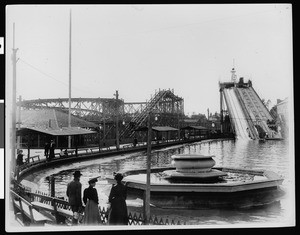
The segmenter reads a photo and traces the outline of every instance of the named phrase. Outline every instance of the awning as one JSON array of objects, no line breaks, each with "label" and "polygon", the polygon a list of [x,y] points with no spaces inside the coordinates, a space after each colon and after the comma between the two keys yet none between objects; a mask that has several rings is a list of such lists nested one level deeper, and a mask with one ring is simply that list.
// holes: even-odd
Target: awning
[{"label": "awning", "polygon": [[185,127],[180,128],[183,130],[190,130],[194,129],[201,130],[210,130],[206,128],[201,126],[187,126]]},{"label": "awning", "polygon": [[22,129],[27,129],[43,133],[48,134],[54,136],[64,136],[79,135],[92,134],[97,133],[96,131],[92,131],[87,129],[76,127],[63,127],[59,129],[46,128],[34,127],[26,127]]},{"label": "awning", "polygon": [[171,127],[167,126],[154,126],[153,125],[152,130],[160,132],[173,131],[178,131],[178,129],[176,128]]},{"label": "awning", "polygon": [[[166,126],[153,126],[152,129],[154,131],[162,132],[173,131],[178,131],[178,129],[172,127]],[[139,127],[133,131],[147,131],[148,129],[148,127],[144,126],[140,127]]]}]

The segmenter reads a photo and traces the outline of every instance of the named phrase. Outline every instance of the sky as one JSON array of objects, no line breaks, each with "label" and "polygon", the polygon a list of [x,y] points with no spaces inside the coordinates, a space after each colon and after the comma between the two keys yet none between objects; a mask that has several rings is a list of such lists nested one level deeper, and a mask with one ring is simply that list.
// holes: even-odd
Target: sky
[{"label": "sky", "polygon": [[177,4],[157,5],[150,5],[21,5],[7,6],[6,12],[6,100],[11,99],[12,89],[12,71],[11,54],[13,46],[13,23],[15,23],[15,46],[18,50],[16,90],[17,97],[22,96],[23,100],[54,98],[69,98],[69,33],[70,9],[72,13],[72,55],[71,59],[72,97],[93,98],[113,98],[117,89],[120,98],[127,102],[145,102],[159,89],[174,89],[174,93],[184,99],[185,114],[199,113],[206,114],[208,108],[212,113],[220,111],[219,82],[231,81],[231,68],[235,67],[238,78],[243,77],[246,82],[251,79],[255,90],[262,99],[269,100],[275,105],[277,99],[293,98],[292,17],[291,4]]}]

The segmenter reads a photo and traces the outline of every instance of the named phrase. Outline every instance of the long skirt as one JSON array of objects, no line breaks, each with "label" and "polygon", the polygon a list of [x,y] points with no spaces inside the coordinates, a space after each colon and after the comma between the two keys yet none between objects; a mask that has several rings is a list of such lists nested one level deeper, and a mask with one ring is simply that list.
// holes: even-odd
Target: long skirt
[{"label": "long skirt", "polygon": [[111,203],[111,208],[108,217],[108,224],[111,225],[128,225],[128,217],[126,201],[122,198],[115,198]]},{"label": "long skirt", "polygon": [[100,213],[98,208],[98,204],[96,203],[92,200],[88,200],[87,205],[86,203],[85,209],[83,223],[86,225],[97,225],[102,222],[101,221]]}]

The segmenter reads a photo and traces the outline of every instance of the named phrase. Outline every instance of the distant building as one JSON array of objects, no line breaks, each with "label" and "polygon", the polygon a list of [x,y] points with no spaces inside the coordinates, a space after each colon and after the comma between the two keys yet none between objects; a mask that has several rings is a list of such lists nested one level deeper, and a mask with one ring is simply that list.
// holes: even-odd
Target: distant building
[{"label": "distant building", "polygon": [[283,100],[277,100],[277,103],[275,107],[276,113],[277,115],[276,120],[278,125],[280,126],[283,137],[288,137],[289,125],[289,115],[288,102],[288,98],[287,98]]},{"label": "distant building", "polygon": [[77,117],[71,116],[71,127],[68,127],[68,114],[54,109],[40,109],[38,110],[22,110],[18,118],[17,116],[17,135],[21,137],[20,139],[21,147],[25,147],[29,145],[32,147],[36,147],[38,148],[43,147],[45,143],[50,141],[51,139],[55,140],[57,147],[68,147],[68,136],[72,136],[72,148],[76,145],[83,145],[96,142],[97,134],[96,130],[98,126],[94,123],[88,122]]},{"label": "distant building", "polygon": [[193,118],[187,118],[182,121],[184,121],[184,125],[183,126],[195,125],[199,125],[199,119]]}]

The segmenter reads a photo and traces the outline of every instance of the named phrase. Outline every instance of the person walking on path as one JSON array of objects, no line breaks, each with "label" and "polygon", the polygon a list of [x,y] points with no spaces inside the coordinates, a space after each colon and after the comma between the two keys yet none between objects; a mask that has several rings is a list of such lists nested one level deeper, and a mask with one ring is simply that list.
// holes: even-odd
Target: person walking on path
[{"label": "person walking on path", "polygon": [[126,201],[125,202],[127,195],[127,187],[121,182],[123,178],[123,174],[117,173],[114,178],[117,182],[117,184],[112,186],[109,196],[109,201],[111,205],[111,206],[108,217],[108,224],[111,225],[128,225],[128,217]]},{"label": "person walking on path", "polygon": [[20,166],[24,164],[23,159],[24,154],[23,156],[23,150],[19,150],[18,152],[17,159],[17,166]]},{"label": "person walking on path", "polygon": [[80,181],[80,176],[83,175],[79,172],[81,171],[75,171],[73,175],[74,175],[74,179],[67,185],[67,189],[66,193],[69,199],[69,204],[73,213],[72,224],[74,225],[78,224],[79,213],[82,209],[82,198],[81,194],[82,184],[78,181]]},{"label": "person walking on path", "polygon": [[50,150],[49,154],[49,158],[50,160],[54,158],[55,156],[55,144],[54,140],[51,140],[50,145],[50,149],[48,150]]},{"label": "person walking on path", "polygon": [[47,142],[46,141],[44,148],[44,155],[46,158],[47,160],[48,158],[49,152],[50,146],[51,145]]},{"label": "person walking on path", "polygon": [[97,178],[93,178],[88,181],[89,185],[89,187],[85,189],[84,190],[83,197],[83,201],[85,205],[84,217],[83,222],[86,225],[97,225],[101,222],[100,211],[99,213],[98,202],[98,194],[96,189],[95,188],[96,182],[98,181]]}]

